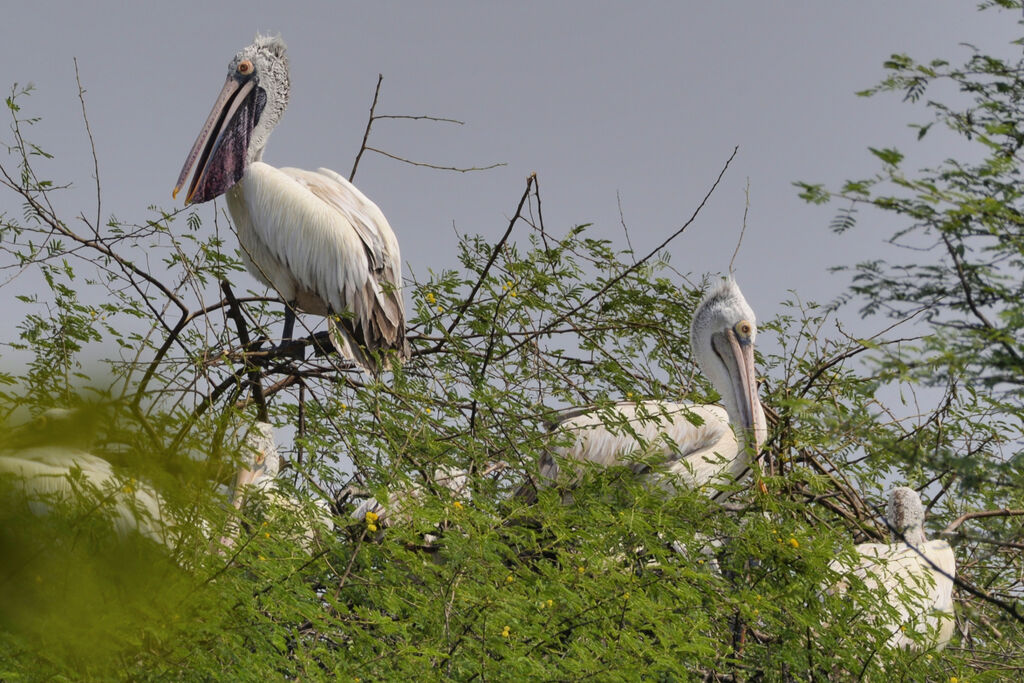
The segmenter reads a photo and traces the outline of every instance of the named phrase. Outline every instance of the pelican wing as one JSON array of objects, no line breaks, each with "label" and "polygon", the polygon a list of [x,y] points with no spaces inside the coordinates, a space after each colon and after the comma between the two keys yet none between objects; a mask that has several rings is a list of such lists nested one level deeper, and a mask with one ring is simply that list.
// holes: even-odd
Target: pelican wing
[{"label": "pelican wing", "polygon": [[290,175],[319,199],[338,211],[358,237],[365,251],[369,265],[365,289],[367,295],[374,295],[376,306],[393,326],[404,326],[404,312],[401,296],[401,264],[399,246],[393,231],[380,209],[352,184],[346,179],[330,169],[319,168],[316,173],[285,167],[282,171]]},{"label": "pelican wing", "polygon": [[560,461],[572,460],[582,463],[588,462],[603,466],[623,465],[670,492],[679,486],[700,487],[726,474],[738,475],[745,470],[747,461],[729,424],[727,412],[720,406],[653,402],[621,403],[613,407],[610,417],[601,411],[583,412],[576,409],[567,412],[557,428],[575,435],[573,443],[544,455],[540,467],[541,485],[551,485],[558,477]]},{"label": "pelican wing", "polygon": [[239,225],[239,237],[251,263],[263,271],[262,278],[304,309],[314,313],[351,315],[351,319],[343,319],[342,325],[358,344],[369,349],[397,348],[404,357],[407,353],[404,331],[404,309],[401,294],[401,262],[397,239],[379,208],[347,180],[327,168],[313,171],[291,168],[278,169],[261,162],[253,162],[246,171],[241,198],[245,211],[232,210]]},{"label": "pelican wing", "polygon": [[[907,633],[915,631],[930,634],[929,645],[941,650],[952,637],[954,627],[952,593],[955,559],[952,549],[946,541],[930,541],[918,550],[905,544],[862,544],[855,547],[861,559],[855,567],[838,560],[832,561],[831,568],[838,573],[859,578],[868,590],[884,590],[888,604],[895,610],[897,617],[893,622],[870,613],[870,618],[889,627],[892,634],[888,641],[889,647],[919,647]],[[835,588],[842,593],[850,589],[849,581],[844,579]]]}]

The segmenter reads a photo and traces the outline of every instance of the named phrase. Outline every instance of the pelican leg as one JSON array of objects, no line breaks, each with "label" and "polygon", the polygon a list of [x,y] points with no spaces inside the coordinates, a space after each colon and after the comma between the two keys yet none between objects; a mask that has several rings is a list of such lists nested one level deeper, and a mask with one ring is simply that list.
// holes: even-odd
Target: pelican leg
[{"label": "pelican leg", "polygon": [[294,306],[292,302],[287,302],[286,305],[284,327],[282,338],[282,345],[292,339],[295,320]]},{"label": "pelican leg", "polygon": [[305,346],[301,343],[293,343],[293,333],[296,316],[295,315],[295,306],[294,302],[287,302],[286,305],[284,327],[280,343],[277,347],[277,350],[285,355],[290,356],[299,360],[303,360],[305,356]]}]

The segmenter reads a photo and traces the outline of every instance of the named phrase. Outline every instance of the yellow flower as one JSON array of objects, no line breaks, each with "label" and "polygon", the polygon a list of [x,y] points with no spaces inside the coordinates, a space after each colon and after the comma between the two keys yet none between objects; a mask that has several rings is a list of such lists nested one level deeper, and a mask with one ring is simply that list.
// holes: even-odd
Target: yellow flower
[{"label": "yellow flower", "polygon": [[367,530],[371,532],[375,532],[379,529],[375,523],[379,519],[379,515],[372,511],[367,511],[364,517],[367,526]]},{"label": "yellow flower", "polygon": [[630,594],[629,592],[625,592],[623,596],[624,599],[628,600],[630,596]]},{"label": "yellow flower", "polygon": [[553,607],[553,601],[552,599],[548,599],[546,602],[546,606],[549,608]]},{"label": "yellow flower", "polygon": [[581,565],[577,567],[577,571],[581,574],[585,572],[585,567]]},{"label": "yellow flower", "polygon": [[258,555],[258,559],[262,561],[265,561],[266,559],[266,557],[262,555]]},{"label": "yellow flower", "polygon": [[958,683],[958,678],[954,676],[949,678],[949,683]]},{"label": "yellow flower", "polygon": [[463,506],[461,502],[459,501],[454,501],[453,504],[453,508],[457,510],[462,510]]},{"label": "yellow flower", "polygon": [[507,583],[511,583],[514,582],[514,576],[510,574],[506,577],[506,581]]},{"label": "yellow flower", "polygon": [[517,291],[513,289],[510,293],[510,296],[514,298],[517,297]]},{"label": "yellow flower", "polygon": [[510,628],[507,624],[505,627],[504,625],[502,632],[501,631],[501,636],[505,638],[509,638],[510,636]]},{"label": "yellow flower", "polygon": [[270,537],[270,536],[269,532],[264,532],[264,536],[269,539]]},{"label": "yellow flower", "polygon": [[430,292],[428,292],[425,297],[427,302],[432,305],[436,302],[436,299],[434,294]]},{"label": "yellow flower", "polygon": [[633,393],[631,391],[627,391],[626,393],[626,397],[630,399],[633,397]]},{"label": "yellow flower", "polygon": [[790,537],[788,541],[788,542],[794,549],[799,548],[799,543],[794,537]]}]

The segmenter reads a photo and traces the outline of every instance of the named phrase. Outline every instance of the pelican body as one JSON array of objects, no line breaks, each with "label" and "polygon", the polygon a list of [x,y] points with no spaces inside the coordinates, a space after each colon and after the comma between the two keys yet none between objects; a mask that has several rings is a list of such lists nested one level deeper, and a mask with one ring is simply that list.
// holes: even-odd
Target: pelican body
[{"label": "pelican body", "polygon": [[[280,459],[272,425],[264,422],[257,422],[247,435],[243,444],[243,464],[236,477],[236,485],[232,503],[239,510],[248,503],[266,503],[267,514],[272,517],[276,510],[287,510],[299,515],[302,535],[300,541],[307,550],[312,548],[318,532],[331,532],[335,526],[327,502],[315,498],[307,509],[298,501],[281,492],[278,488],[277,478],[280,471]],[[221,540],[222,545],[231,548],[238,528],[231,528]]]},{"label": "pelican body", "polygon": [[[915,641],[911,633],[925,634],[925,646],[941,650],[951,639],[955,625],[952,595],[953,581],[956,571],[955,555],[947,542],[942,540],[927,541],[923,530],[924,511],[918,492],[908,487],[898,487],[891,492],[887,515],[893,538],[892,544],[866,543],[855,547],[861,561],[854,567],[838,559],[829,565],[835,571],[846,576],[856,576],[868,590],[884,589],[886,602],[896,614],[896,619],[871,616],[891,631],[887,644],[894,648],[921,648],[920,640]],[[842,580],[835,588],[841,592],[850,591],[848,578]]]},{"label": "pelican body", "polygon": [[[573,443],[543,455],[540,465],[540,485],[549,485],[558,479],[560,461],[590,462],[601,466],[626,465],[646,481],[671,493],[679,487],[698,488],[714,482],[741,478],[750,467],[752,454],[758,453],[767,435],[764,413],[758,398],[754,365],[755,317],[735,281],[729,278],[709,292],[695,311],[691,326],[691,344],[699,367],[721,395],[724,406],[658,402],[619,403],[607,411],[570,410],[563,413],[557,429],[572,433]],[[531,499],[533,487],[525,486],[519,494]]]},{"label": "pelican body", "polygon": [[225,193],[240,244],[243,263],[254,278],[278,291],[287,303],[284,339],[290,339],[294,309],[328,317],[330,336],[338,352],[372,374],[379,370],[370,352],[397,351],[400,360],[408,356],[401,285],[401,262],[398,241],[380,209],[344,177],[324,167],[312,172],[295,168],[276,168],[262,161],[267,139],[285,111],[289,96],[289,70],[285,44],[279,37],[256,36],[255,42],[237,53],[229,65],[226,82],[183,167],[173,193],[176,197],[194,165],[196,169],[186,194],[185,203],[202,203]]}]

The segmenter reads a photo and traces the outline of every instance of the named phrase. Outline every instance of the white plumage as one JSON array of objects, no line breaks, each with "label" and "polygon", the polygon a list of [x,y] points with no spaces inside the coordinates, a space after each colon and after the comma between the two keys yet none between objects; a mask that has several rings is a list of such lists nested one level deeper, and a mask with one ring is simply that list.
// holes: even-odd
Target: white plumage
[{"label": "white plumage", "polygon": [[[389,494],[387,499],[383,504],[375,498],[366,499],[356,507],[351,514],[351,518],[360,521],[366,519],[368,512],[376,516],[375,525],[382,528],[398,523],[407,523],[410,519],[409,509],[420,502],[428,492],[422,483],[412,483]],[[467,495],[469,479],[467,471],[444,465],[435,471],[434,482],[437,486],[447,489],[456,500],[463,498]]]},{"label": "white plumage", "polygon": [[[557,428],[572,435],[573,443],[545,455],[540,462],[540,486],[547,486],[559,479],[559,462],[587,462],[602,466],[627,465],[649,484],[671,492],[680,486],[694,488],[739,478],[749,469],[752,455],[758,453],[766,435],[764,413],[758,398],[753,357],[756,323],[754,315],[735,282],[729,279],[713,289],[696,309],[691,326],[691,343],[698,365],[719,392],[725,406],[659,402],[621,403],[611,407],[611,413],[576,409],[565,412]],[[531,499],[535,493],[529,484],[521,489],[519,495]]]},{"label": "white plumage", "polygon": [[293,168],[276,168],[261,161],[267,138],[286,108],[289,91],[288,63],[284,43],[278,38],[257,36],[253,44],[240,51],[230,63],[227,81],[182,170],[174,194],[179,191],[193,165],[199,163],[187,194],[186,202],[204,202],[226,192],[228,206],[236,227],[245,266],[257,279],[278,291],[288,304],[284,338],[291,337],[292,309],[328,317],[331,338],[340,353],[371,373],[379,369],[369,352],[396,350],[400,360],[408,356],[401,285],[401,262],[398,241],[380,209],[344,177],[324,167],[314,172]]},{"label": "white plumage", "polygon": [[80,449],[63,446],[52,445],[7,452],[0,455],[0,474],[12,477],[16,486],[26,493],[32,512],[45,515],[51,504],[75,505],[91,514],[97,514],[109,519],[115,532],[123,537],[135,532],[171,548],[176,543],[175,520],[168,514],[167,505],[161,496],[149,486],[129,477],[118,474],[107,461]]},{"label": "white plumage", "polygon": [[920,648],[921,644],[912,638],[912,634],[924,634],[924,647],[942,649],[952,637],[955,625],[952,592],[956,566],[955,555],[947,542],[941,540],[927,541],[923,530],[924,510],[918,493],[909,487],[898,487],[891,493],[888,510],[888,521],[893,530],[894,544],[867,543],[855,547],[860,560],[854,566],[842,560],[834,560],[829,567],[844,576],[834,589],[844,593],[853,590],[851,577],[855,577],[870,591],[882,589],[887,606],[895,611],[895,618],[886,617],[871,607],[875,596],[866,598],[864,604],[868,606],[867,617],[890,632],[887,644],[895,648],[905,647]]},{"label": "white plumage", "polygon": [[[243,465],[237,476],[233,504],[237,510],[247,506],[264,506],[265,514],[271,517],[278,511],[287,511],[297,516],[301,523],[302,535],[301,542],[306,549],[311,548],[319,533],[328,533],[334,529],[333,518],[326,500],[314,499],[309,507],[304,505],[279,490],[277,479],[280,469],[280,459],[272,425],[258,421],[247,435],[243,445]],[[231,528],[221,541],[227,547],[233,546],[237,528]]]}]

